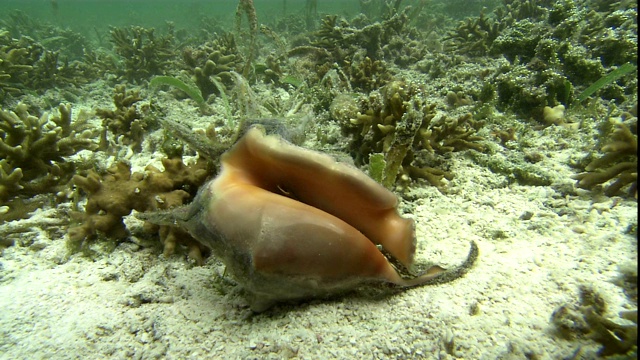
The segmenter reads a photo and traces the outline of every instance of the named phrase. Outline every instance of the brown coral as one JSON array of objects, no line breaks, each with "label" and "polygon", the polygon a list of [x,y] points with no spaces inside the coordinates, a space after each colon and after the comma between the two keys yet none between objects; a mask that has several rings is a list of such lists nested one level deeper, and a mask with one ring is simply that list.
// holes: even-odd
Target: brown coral
[{"label": "brown coral", "polygon": [[[637,134],[632,133],[629,126],[624,123],[618,123],[609,141],[602,149],[603,155],[589,163],[585,169],[587,171],[576,175],[572,178],[578,180],[578,187],[586,189],[592,189],[598,185],[605,184],[604,193],[609,196],[620,194],[624,188],[629,188],[628,193],[637,198]],[[631,119],[637,123],[637,118]],[[632,127],[636,129],[637,125]]]},{"label": "brown coral", "polygon": [[444,116],[436,118],[435,105],[425,103],[423,90],[415,84],[394,80],[378,91],[374,91],[362,105],[361,111],[347,123],[343,123],[343,130],[353,135],[352,150],[357,164],[367,164],[370,156],[376,154],[383,154],[384,158],[381,182],[388,187],[395,185],[398,179],[415,179],[422,178],[441,189],[444,187],[443,178],[451,179],[451,174],[447,172],[417,161],[418,151],[423,150],[432,155],[468,149],[482,150],[483,146],[478,142],[482,139],[476,135],[477,125],[470,115],[464,115],[456,119],[449,119]]},{"label": "brown coral", "polygon": [[[96,114],[102,118],[104,131],[110,130],[116,136],[123,136],[123,143],[130,146],[134,149],[139,149],[141,145],[147,124],[146,113],[148,109],[148,104],[141,102],[143,100],[138,90],[131,90],[127,91],[125,85],[116,85],[114,92],[113,101],[115,106],[115,110],[103,109],[97,109]],[[107,134],[103,134],[103,142],[105,139]]]},{"label": "brown coral", "polygon": [[234,77],[231,72],[238,72],[242,71],[243,65],[243,60],[239,53],[234,36],[230,33],[225,33],[214,40],[196,48],[194,47],[188,47],[183,50],[183,60],[188,70],[193,76],[193,80],[201,91],[205,99],[212,94],[218,94],[226,89],[219,89],[218,86],[228,86],[233,83]]},{"label": "brown coral", "polygon": [[461,22],[458,27],[447,35],[447,47],[452,50],[456,50],[461,53],[480,56],[488,54],[490,48],[494,40],[498,37],[500,33],[507,25],[506,21],[497,20],[486,16],[483,10],[478,18],[468,18],[465,22]]},{"label": "brown coral", "polygon": [[589,287],[581,286],[580,289],[579,303],[567,304],[561,306],[553,312],[551,320],[559,335],[568,339],[585,336],[603,345],[598,352],[598,356],[625,355],[635,354],[637,345],[637,310],[634,312],[620,313],[621,318],[635,313],[635,320],[631,319],[635,324],[620,324],[605,317],[606,313],[606,303],[602,296]]},{"label": "brown coral", "polygon": [[173,30],[171,27],[168,34],[157,36],[153,28],[145,28],[137,26],[122,28],[111,28],[110,33],[115,52],[122,57],[124,67],[120,70],[128,81],[138,81],[148,79],[153,75],[160,75],[165,73],[169,66],[171,60],[174,56],[173,49]]},{"label": "brown coral", "polygon": [[59,105],[59,116],[51,116],[46,112],[40,116],[35,116],[30,113],[26,104],[20,103],[14,111],[0,110],[0,200],[4,200],[19,194],[33,195],[48,192],[55,192],[59,190],[58,186],[67,183],[74,168],[73,164],[65,161],[64,157],[72,155],[83,149],[95,150],[98,145],[93,138],[96,134],[90,130],[85,122],[86,118],[79,118],[72,122],[71,105]]},{"label": "brown coral", "polygon": [[[82,224],[69,229],[69,238],[72,244],[82,246],[83,241],[99,233],[115,239],[123,239],[128,233],[122,218],[134,210],[141,212],[160,209],[168,209],[188,202],[195,194],[198,187],[203,184],[209,174],[207,161],[201,160],[192,165],[186,166],[181,159],[164,159],[162,162],[166,170],[162,171],[150,165],[145,168],[145,173],[131,173],[130,165],[119,163],[110,168],[107,175],[101,177],[93,171],[86,176],[75,175],[72,182],[86,193],[88,198],[84,214],[79,215]],[[159,231],[166,255],[172,254],[177,243],[186,244],[192,257],[201,262],[202,256],[197,244],[191,238],[180,233],[176,233],[177,229],[150,226],[148,230]]]},{"label": "brown coral", "polygon": [[355,61],[352,63],[350,80],[353,87],[359,89],[369,92],[370,91],[380,88],[391,80],[391,75],[383,61],[379,60],[373,60],[368,57],[366,57],[360,61]]},{"label": "brown coral", "polygon": [[33,47],[23,41],[16,40],[11,38],[9,31],[4,30],[0,30],[0,100],[3,100],[6,94],[20,94],[22,91],[20,83],[31,76],[34,65],[43,50],[39,47]]},{"label": "brown coral", "polygon": [[0,28],[0,102],[8,95],[22,95],[27,89],[39,92],[52,87],[63,88],[88,82],[87,75],[91,75],[86,71],[89,67],[85,64],[78,61],[70,61],[68,57],[61,55],[61,51],[46,50],[45,47],[32,38],[24,35],[17,38],[12,38],[10,32]]}]

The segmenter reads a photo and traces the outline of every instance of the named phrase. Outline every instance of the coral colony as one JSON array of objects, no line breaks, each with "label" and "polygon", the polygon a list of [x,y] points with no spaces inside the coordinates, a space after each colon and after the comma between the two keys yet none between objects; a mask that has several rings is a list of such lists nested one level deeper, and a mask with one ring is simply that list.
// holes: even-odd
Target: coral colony
[{"label": "coral colony", "polygon": [[[449,281],[467,273],[479,254],[475,244],[462,264],[447,270],[436,265],[419,274],[410,272],[416,243],[413,222],[398,213],[398,196],[410,201],[412,187],[433,186],[446,196],[459,176],[452,158],[461,153],[488,170],[524,186],[550,186],[555,174],[543,164],[552,151],[530,150],[529,139],[549,130],[584,136],[584,144],[569,161],[576,183],[564,192],[637,198],[637,3],[632,1],[508,1],[459,21],[446,14],[464,11],[470,1],[418,2],[409,6],[400,1],[361,2],[362,12],[350,19],[342,15],[319,15],[315,0],[307,2],[306,12],[261,19],[252,0],[240,0],[228,24],[209,17],[195,33],[167,24],[162,30],[137,26],[111,27],[93,41],[78,33],[41,22],[15,10],[0,25],[0,222],[29,217],[32,210],[45,204],[70,204],[71,210],[58,212],[65,220],[70,251],[89,254],[95,244],[125,242],[132,234],[129,220],[133,212],[146,223],[134,230],[162,245],[164,254],[184,253],[201,265],[211,253],[225,262],[230,274],[246,291],[252,308],[260,312],[276,303],[341,292],[370,281],[403,287]],[[621,327],[604,318],[593,291],[584,288],[580,305],[566,305],[554,313],[552,322],[568,338],[594,332],[593,339],[603,344],[603,355],[634,352],[631,340],[638,326]],[[113,95],[113,107],[73,110],[89,92],[107,94]],[[163,167],[132,165],[131,158],[152,152]],[[180,104],[191,116],[169,119],[168,103]],[[507,149],[511,157],[494,156]]]}]

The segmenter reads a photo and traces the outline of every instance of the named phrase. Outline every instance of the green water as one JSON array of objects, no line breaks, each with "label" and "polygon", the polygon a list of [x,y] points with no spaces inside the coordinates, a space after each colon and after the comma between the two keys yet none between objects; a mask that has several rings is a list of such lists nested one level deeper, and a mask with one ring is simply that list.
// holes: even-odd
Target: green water
[{"label": "green water", "polygon": [[[161,28],[168,22],[174,23],[177,28],[192,29],[199,28],[201,18],[213,18],[232,25],[238,1],[229,0],[144,0],[138,1],[122,0],[2,0],[0,3],[0,20],[6,19],[16,10],[22,11],[30,17],[36,19],[86,34],[113,26],[118,27],[130,25]],[[292,14],[304,12],[306,0],[291,1],[273,0],[264,1],[256,0],[254,3],[259,19],[272,19]],[[359,8],[358,0],[344,1],[318,1],[317,9],[318,13],[356,14]]]},{"label": "green water", "polygon": [[[23,12],[30,17],[51,24],[77,31],[87,36],[98,31],[103,31],[112,26],[119,27],[131,25],[160,28],[171,22],[179,29],[199,29],[202,18],[212,18],[232,25],[238,1],[233,0],[26,0],[0,0],[0,24],[17,10]],[[253,0],[260,23],[271,23],[276,19],[295,14],[304,14],[306,5],[313,1],[307,0]],[[442,0],[426,2],[436,8],[447,11],[448,15],[457,18],[477,15],[483,7],[488,11],[500,2],[495,0]],[[348,17],[358,14],[362,9],[360,0],[317,0],[317,13],[320,17],[325,14],[333,14]],[[416,5],[425,0],[406,0],[401,2],[402,6]],[[384,0],[369,0],[362,3],[382,4]]]}]

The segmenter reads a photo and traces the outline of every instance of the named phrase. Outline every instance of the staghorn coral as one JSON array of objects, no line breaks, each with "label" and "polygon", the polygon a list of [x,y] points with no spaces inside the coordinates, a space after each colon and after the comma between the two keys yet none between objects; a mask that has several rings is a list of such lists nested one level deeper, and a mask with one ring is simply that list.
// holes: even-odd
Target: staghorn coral
[{"label": "staghorn coral", "polygon": [[637,63],[637,4],[628,4],[623,6],[617,11],[610,10],[601,12],[591,11],[586,15],[588,22],[587,26],[580,32],[580,40],[588,48],[592,51],[594,58],[601,59],[603,66],[621,65],[628,62]]},{"label": "staghorn coral", "polygon": [[123,69],[119,69],[119,74],[130,81],[137,82],[149,79],[153,75],[164,75],[168,69],[171,61],[174,56],[174,37],[172,29],[166,34],[160,36],[156,36],[155,29],[136,26],[132,26],[124,28],[118,28],[112,27],[110,31],[111,37],[115,52],[122,58]]},{"label": "staghorn coral", "polygon": [[23,176],[22,169],[13,167],[5,158],[0,161],[0,200],[4,201],[13,196],[13,194],[17,194],[23,187],[20,183]]},{"label": "staghorn coral", "polygon": [[351,85],[355,88],[368,92],[379,88],[386,84],[392,77],[385,64],[384,61],[378,60],[372,60],[368,57],[366,57],[358,61],[354,61],[351,66],[350,78]]},{"label": "staghorn coral", "polygon": [[[184,204],[193,198],[199,186],[203,184],[210,174],[208,162],[201,159],[194,164],[186,166],[180,159],[163,159],[164,172],[151,165],[147,166],[144,173],[132,173],[129,165],[120,162],[108,169],[108,173],[101,177],[93,170],[86,176],[75,175],[72,180],[75,185],[88,195],[84,213],[73,214],[80,224],[69,229],[70,248],[80,249],[97,234],[101,233],[112,239],[122,239],[129,234],[122,219],[134,210],[141,212],[162,209],[167,209]],[[158,227],[149,224],[146,228],[147,231],[158,233],[163,244],[165,256],[172,254],[178,244],[187,245],[190,256],[201,263],[202,259],[201,247],[189,236],[172,227],[162,226]]]},{"label": "staghorn coral", "polygon": [[311,45],[328,50],[329,52],[333,52],[340,48],[347,48],[349,44],[345,38],[349,35],[346,35],[354,30],[349,30],[349,25],[347,21],[343,19],[339,19],[337,15],[327,15],[322,20],[320,28],[316,33],[316,39],[312,41]]},{"label": "staghorn coral", "polygon": [[[373,22],[363,15],[355,18],[350,22],[335,15],[329,15],[323,18],[319,28],[313,35],[307,44],[299,44],[288,52],[288,56],[307,56],[309,71],[307,78],[321,81],[329,70],[339,68],[342,73],[349,74],[353,71],[352,76],[358,86],[362,84],[367,92],[369,85],[383,86],[391,78],[387,74],[385,61],[405,66],[416,62],[426,54],[424,42],[414,28],[408,26],[408,7],[400,11],[392,11],[389,16],[378,22]],[[376,75],[383,75],[384,80],[376,79]]]},{"label": "staghorn coral", "polygon": [[551,1],[541,0],[502,0],[502,6],[496,6],[488,16],[484,15],[486,7],[480,10],[480,15],[476,18],[467,18],[465,22],[461,22],[454,32],[449,34],[448,39],[455,39],[458,44],[451,44],[454,48],[471,50],[475,55],[485,55],[502,31],[515,24],[516,25],[523,20],[540,21],[546,18]]},{"label": "staghorn coral", "polygon": [[[575,92],[584,89],[607,73],[624,64],[637,62],[637,5],[625,1],[614,7],[592,7],[584,2],[573,1],[555,2],[538,0],[516,1],[509,0],[486,15],[482,12],[479,17],[469,19],[447,36],[445,47],[450,51],[464,56],[479,57],[483,56],[502,57],[510,61],[510,65],[501,67],[489,81],[497,89],[498,105],[501,110],[511,110],[523,116],[541,119],[544,106],[554,107],[561,104],[568,108],[575,99]],[[605,87],[599,94],[602,98],[615,100],[620,103],[636,94],[637,76],[626,76]]]},{"label": "staghorn coral", "polygon": [[101,109],[97,109],[95,113],[103,119],[103,141],[102,148],[106,147],[106,134],[107,130],[112,132],[116,137],[123,136],[123,143],[130,146],[134,149],[139,149],[141,145],[145,131],[148,126],[148,110],[149,105],[143,102],[138,90],[131,90],[127,91],[125,85],[116,85],[114,92],[113,101],[115,106],[115,110]]},{"label": "staghorn coral", "polygon": [[469,18],[465,21],[460,23],[458,27],[449,33],[445,39],[445,44],[448,49],[471,55],[480,56],[488,54],[494,40],[498,37],[500,33],[507,25],[506,21],[499,21],[492,17],[487,17],[482,10],[478,18]]},{"label": "staghorn coral", "polygon": [[27,44],[29,38],[22,38],[21,40],[13,39],[8,31],[0,28],[0,86],[0,101],[2,101],[7,94],[18,94],[22,93],[22,85],[23,81],[31,76],[33,69],[35,63],[42,53],[42,49],[32,44]]},{"label": "staghorn coral", "polygon": [[629,194],[637,198],[637,121],[637,117],[632,117],[629,120],[615,124],[615,129],[612,133],[609,140],[601,149],[604,154],[590,162],[585,169],[587,171],[573,176],[574,179],[578,180],[577,186],[586,189],[592,189],[599,185],[604,185],[604,193],[609,196],[620,195],[627,187]]},{"label": "staghorn coral", "polygon": [[183,60],[188,72],[192,75],[194,81],[201,91],[204,98],[206,99],[213,94],[220,95],[221,91],[225,91],[227,89],[220,89],[219,85],[228,86],[233,84],[234,80],[233,71],[237,72],[241,72],[244,66],[244,62],[242,56],[240,56],[233,33],[224,33],[212,41],[198,47],[186,47],[183,51]]},{"label": "staghorn coral", "polygon": [[94,150],[99,146],[94,139],[96,134],[87,125],[85,116],[80,114],[76,120],[72,122],[71,106],[62,104],[58,107],[59,115],[51,116],[47,111],[38,117],[29,113],[27,105],[20,103],[14,111],[1,110],[0,116],[0,201],[5,201],[17,195],[26,195],[31,196],[42,193],[60,191],[60,186],[67,183],[74,169],[74,164],[65,161],[64,157],[72,155],[83,149]]},{"label": "staghorn coral", "polygon": [[[351,150],[357,165],[369,164],[370,155],[383,154],[382,171],[382,184],[388,187],[394,186],[396,181],[423,178],[440,189],[444,188],[443,178],[451,179],[451,173],[434,168],[424,163],[424,158],[431,158],[429,162],[434,163],[434,157],[448,152],[469,149],[482,150],[483,146],[477,142],[482,139],[475,135],[478,126],[469,114],[453,120],[442,116],[436,118],[435,105],[428,105],[424,100],[423,90],[413,83],[395,80],[379,91],[371,92],[368,98],[361,104],[359,112],[347,122],[341,122],[344,131],[352,136]],[[347,115],[342,113],[342,109],[351,109],[348,98],[340,97],[341,106],[332,105],[332,112],[344,119]]]},{"label": "staghorn coral", "polygon": [[545,106],[553,107],[570,102],[572,86],[568,79],[560,72],[545,68],[533,69],[529,66],[519,65],[508,65],[499,70],[502,72],[493,79],[496,87],[498,108],[504,111],[511,110],[523,116],[530,117],[540,120],[544,120],[544,110]]},{"label": "staghorn coral", "polygon": [[83,64],[90,64],[83,69],[83,73],[87,79],[94,79],[105,78],[108,74],[112,74],[121,66],[118,59],[109,51],[102,49],[95,50],[87,49],[83,57]]},{"label": "staghorn coral", "polygon": [[44,46],[27,36],[22,36],[18,39],[12,38],[9,31],[0,28],[0,101],[4,100],[8,94],[17,96],[29,91],[42,92],[47,89],[54,88],[67,88],[73,85],[84,84],[93,78],[88,65],[79,61],[69,61],[67,56],[62,56],[60,51],[47,50]]},{"label": "staghorn coral", "polygon": [[16,38],[27,37],[43,45],[48,49],[58,52],[66,59],[71,60],[81,60],[86,50],[91,48],[91,42],[84,36],[68,28],[63,28],[49,24],[37,18],[31,17],[24,12],[19,10],[14,10],[9,12],[8,16],[6,20],[0,20],[0,24],[4,26],[10,34],[10,36]]},{"label": "staghorn coral", "polygon": [[524,62],[529,62],[535,56],[536,48],[541,39],[542,29],[544,25],[527,20],[521,20],[515,24],[501,31],[500,35],[495,38],[492,43],[490,49],[490,53],[495,54],[501,54],[511,62],[513,62],[518,59]]},{"label": "staghorn coral", "polygon": [[380,22],[362,21],[362,25],[358,27],[351,24],[343,19],[338,19],[337,15],[326,16],[322,21],[320,28],[315,34],[315,39],[310,43],[315,47],[323,48],[331,53],[334,61],[341,65],[348,61],[357,53],[363,51],[365,55],[373,60],[378,60],[385,57],[385,53],[383,49],[397,36],[401,37],[406,35],[404,28],[407,22],[407,16],[406,11],[401,11]]},{"label": "staghorn coral", "polygon": [[87,83],[92,77],[92,72],[87,68],[91,67],[85,63],[78,61],[69,62],[69,61],[60,57],[60,52],[46,50],[36,64],[34,75],[28,85],[30,89],[41,91],[40,89],[45,89],[61,87],[67,87],[72,84],[76,86]]},{"label": "staghorn coral", "polygon": [[260,74],[264,76],[265,81],[271,83],[281,86],[285,84],[286,82],[283,83],[282,80],[285,80],[289,77],[285,75],[284,68],[285,62],[283,56],[278,57],[273,54],[269,54],[265,59],[264,64],[256,65],[256,75]]}]

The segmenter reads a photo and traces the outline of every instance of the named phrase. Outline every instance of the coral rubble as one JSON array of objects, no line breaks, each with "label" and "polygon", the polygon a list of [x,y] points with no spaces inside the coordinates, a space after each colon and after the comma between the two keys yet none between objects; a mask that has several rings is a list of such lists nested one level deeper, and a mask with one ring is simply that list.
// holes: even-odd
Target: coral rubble
[{"label": "coral rubble", "polygon": [[[574,339],[578,337],[587,337],[601,344],[601,348],[598,352],[598,356],[627,355],[637,357],[637,309],[635,313],[635,324],[620,324],[621,318],[614,322],[606,317],[606,302],[600,294],[588,287],[581,286],[578,304],[567,304],[559,307],[552,314],[551,320],[559,335],[567,339]],[[620,315],[628,318],[631,313],[624,313]]]}]

